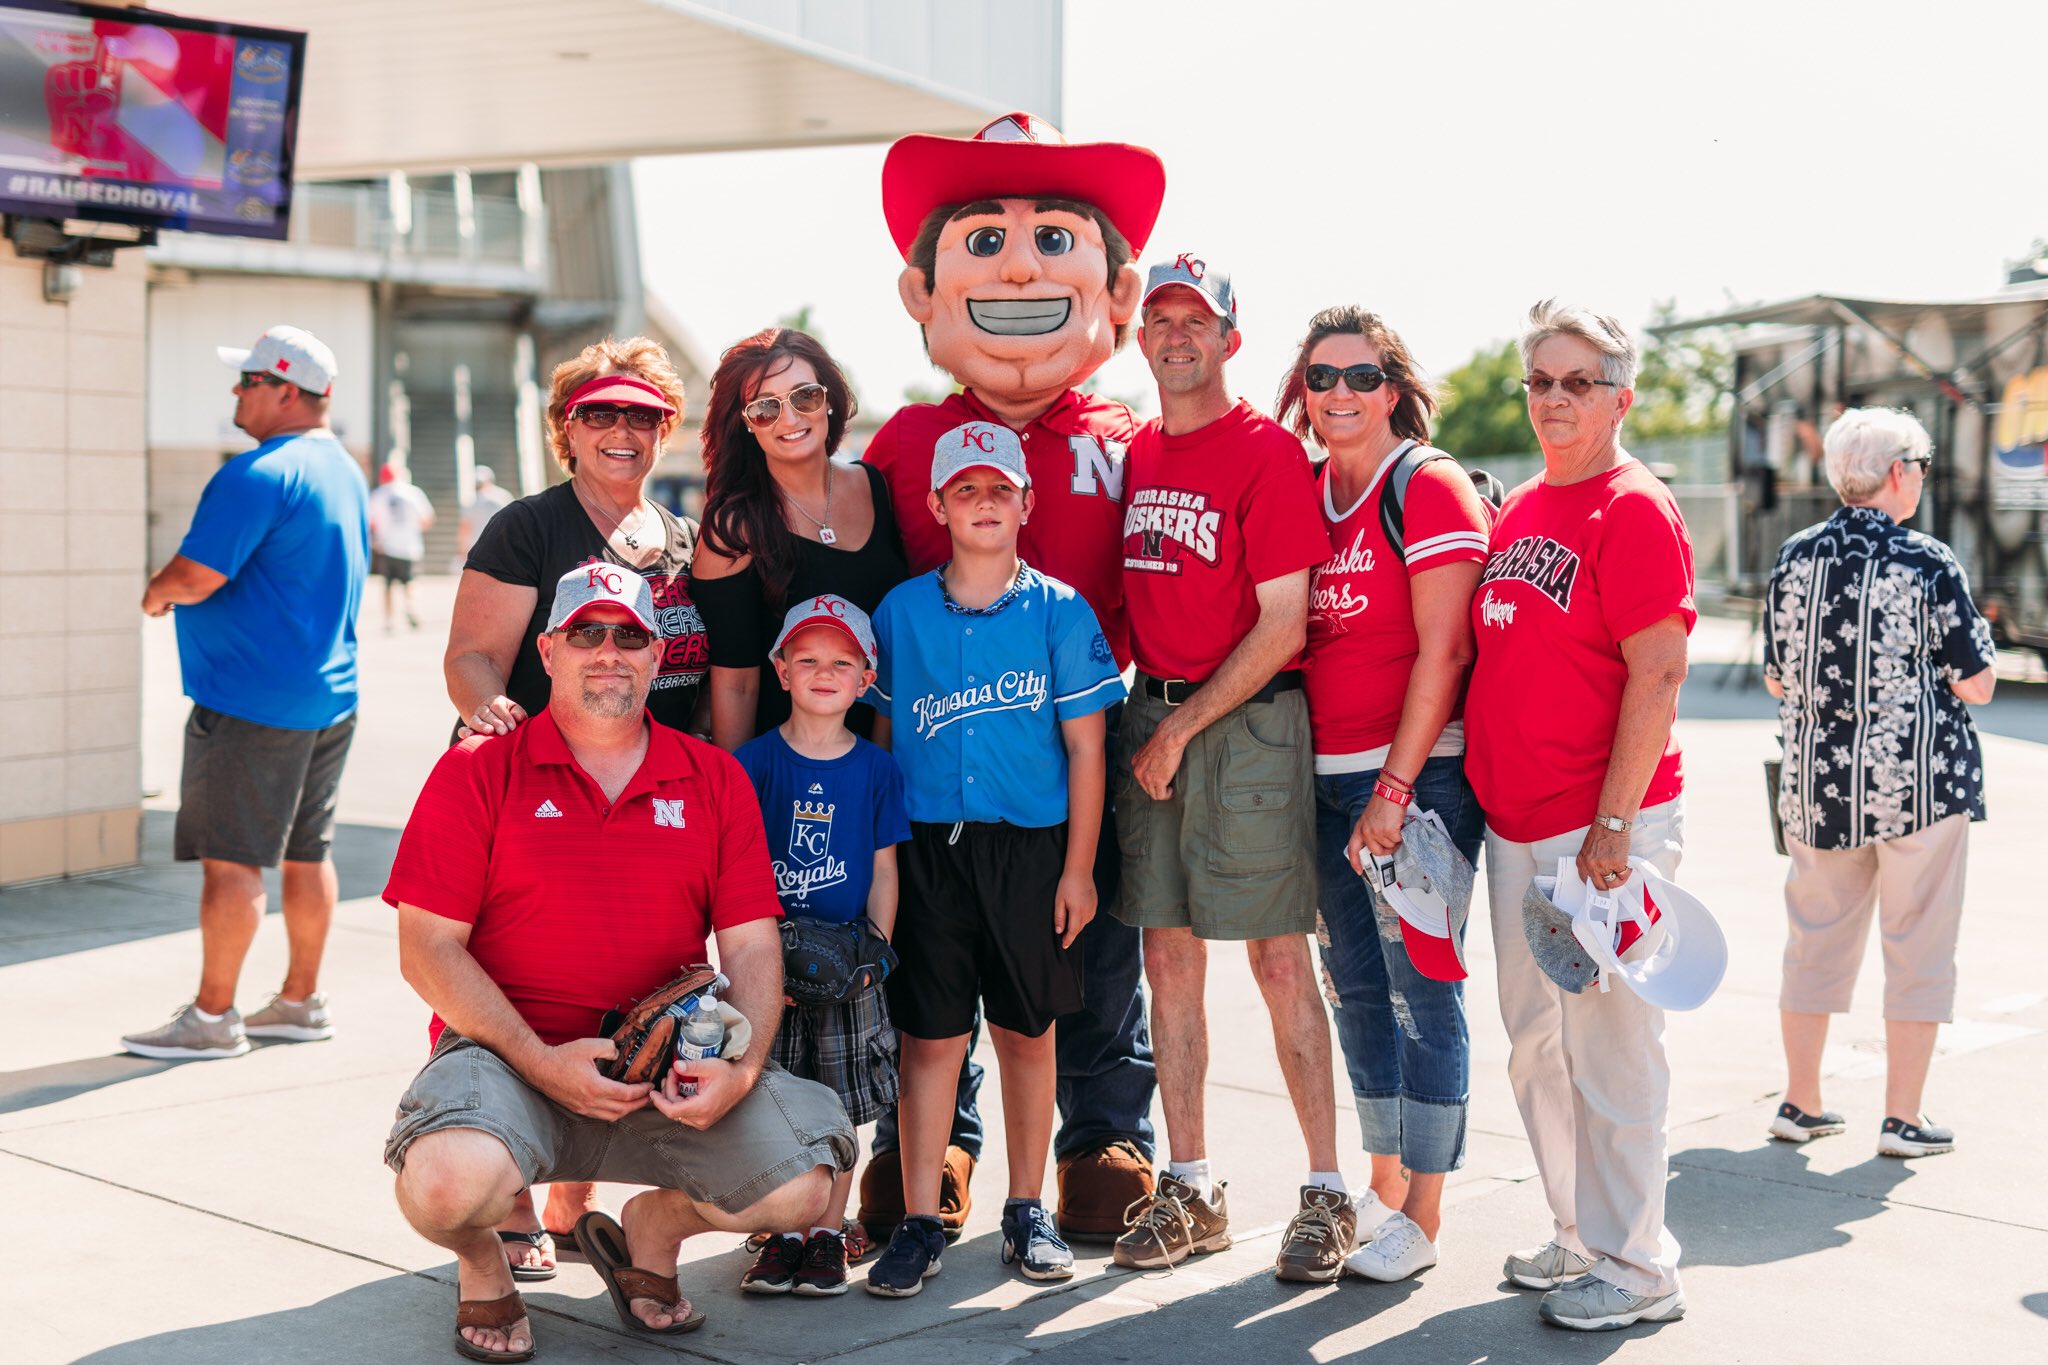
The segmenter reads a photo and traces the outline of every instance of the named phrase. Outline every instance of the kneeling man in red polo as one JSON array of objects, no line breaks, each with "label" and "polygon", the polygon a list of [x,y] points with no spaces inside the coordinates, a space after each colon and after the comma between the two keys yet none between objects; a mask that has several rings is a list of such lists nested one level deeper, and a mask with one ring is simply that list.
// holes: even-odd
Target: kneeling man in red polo
[{"label": "kneeling man in red polo", "polygon": [[[653,1187],[624,1205],[621,1229],[604,1214],[590,1214],[578,1228],[626,1327],[656,1333],[691,1331],[705,1320],[680,1293],[673,1273],[682,1240],[701,1231],[810,1226],[824,1208],[834,1175],[854,1162],[853,1133],[833,1092],[766,1065],[782,1002],[781,913],[757,802],[740,765],[722,751],[650,720],[643,709],[662,643],[647,583],[621,567],[593,562],[563,577],[538,651],[553,683],[549,708],[506,736],[474,736],[446,752],[429,778],[406,827],[383,898],[399,910],[401,971],[434,1011],[432,1057],[402,1099],[384,1156],[397,1173],[397,1202],[415,1230],[459,1259],[458,1351],[476,1360],[527,1360],[535,1342],[495,1229],[521,1191],[538,1182],[609,1181]],[[748,1018],[753,1036],[741,1059],[691,1062],[697,1092],[612,1082],[598,1068],[616,1052],[598,1026],[606,1009],[645,995],[705,955],[712,934],[730,987],[725,1000]]]}]

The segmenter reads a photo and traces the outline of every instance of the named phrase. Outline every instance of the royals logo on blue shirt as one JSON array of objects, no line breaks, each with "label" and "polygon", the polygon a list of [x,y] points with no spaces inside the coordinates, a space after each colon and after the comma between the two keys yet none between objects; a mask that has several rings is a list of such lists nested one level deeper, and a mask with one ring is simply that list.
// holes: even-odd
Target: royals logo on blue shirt
[{"label": "royals logo on blue shirt", "polygon": [[918,576],[891,591],[873,617],[881,653],[878,680],[868,697],[892,721],[895,755],[908,786],[910,818],[920,823],[1001,822],[1035,829],[1061,824],[1068,815],[1068,766],[1059,723],[1103,711],[1126,695],[1121,678],[1093,611],[1074,589],[1025,566],[1013,593],[986,611],[968,611],[947,604],[937,572]]},{"label": "royals logo on blue shirt", "polygon": [[779,897],[786,915],[848,923],[865,912],[876,851],[909,839],[903,777],[890,755],[866,740],[857,740],[849,753],[830,760],[811,759],[795,752],[775,729],[736,750],[735,756],[753,783],[761,806]]}]

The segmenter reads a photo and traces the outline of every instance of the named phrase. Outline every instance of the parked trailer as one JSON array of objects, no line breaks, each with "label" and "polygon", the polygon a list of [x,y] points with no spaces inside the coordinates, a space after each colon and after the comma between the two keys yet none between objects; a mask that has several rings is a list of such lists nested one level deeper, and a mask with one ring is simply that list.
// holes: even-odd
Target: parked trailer
[{"label": "parked trailer", "polygon": [[1969,573],[1973,594],[2003,645],[2034,648],[2048,660],[2048,384],[2048,281],[2032,281],[1983,298],[1950,302],[1868,300],[1822,294],[1675,323],[1655,329],[1661,336],[1713,327],[1733,333],[1735,399],[1728,436],[1729,468],[1742,502],[1729,555],[1731,592],[1758,594],[1786,536],[1825,518],[1837,503],[1821,464],[1821,434],[1845,407],[1882,406],[1912,410],[1934,438],[1936,458],[1914,526],[1951,544]]}]

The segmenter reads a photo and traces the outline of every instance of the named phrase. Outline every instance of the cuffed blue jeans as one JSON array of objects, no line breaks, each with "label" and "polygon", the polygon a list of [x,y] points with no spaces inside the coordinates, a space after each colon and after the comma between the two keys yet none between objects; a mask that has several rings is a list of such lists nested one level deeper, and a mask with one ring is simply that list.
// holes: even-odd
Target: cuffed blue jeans
[{"label": "cuffed blue jeans", "polygon": [[[1461,982],[1436,982],[1413,969],[1397,929],[1391,939],[1384,937],[1374,913],[1372,887],[1351,867],[1345,852],[1352,829],[1368,805],[1378,771],[1316,777],[1319,931],[1326,997],[1332,1009],[1353,1092],[1365,1150],[1375,1155],[1398,1155],[1409,1171],[1447,1173],[1464,1163],[1470,1050]],[[1435,810],[1460,852],[1476,862],[1484,831],[1484,818],[1457,756],[1428,759],[1416,780],[1414,810]]]}]

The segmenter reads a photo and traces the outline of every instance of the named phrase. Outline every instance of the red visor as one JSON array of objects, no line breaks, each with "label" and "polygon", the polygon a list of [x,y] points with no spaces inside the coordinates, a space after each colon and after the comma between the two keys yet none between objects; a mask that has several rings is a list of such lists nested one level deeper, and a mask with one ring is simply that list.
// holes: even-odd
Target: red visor
[{"label": "red visor", "polygon": [[583,403],[601,401],[655,407],[673,416],[677,409],[656,386],[644,380],[629,375],[606,375],[591,379],[571,393],[564,407],[571,408]]}]

